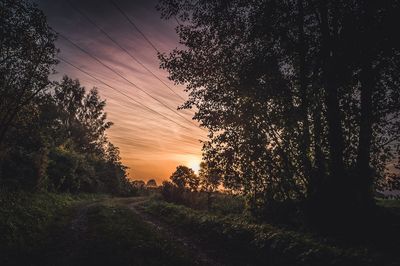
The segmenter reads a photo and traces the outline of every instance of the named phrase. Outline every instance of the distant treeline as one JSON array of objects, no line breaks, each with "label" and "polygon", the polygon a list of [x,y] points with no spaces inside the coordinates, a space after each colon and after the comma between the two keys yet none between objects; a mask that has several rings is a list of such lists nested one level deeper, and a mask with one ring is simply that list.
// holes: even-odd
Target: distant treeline
[{"label": "distant treeline", "polygon": [[56,34],[47,24],[45,16],[35,5],[20,1],[1,0],[0,25],[1,29],[0,58],[0,187],[8,189],[19,189],[39,191],[82,192],[95,192],[125,194],[131,192],[131,187],[126,177],[126,167],[121,163],[118,148],[108,141],[105,131],[113,124],[108,121],[104,110],[106,102],[100,98],[96,88],[86,91],[78,81],[65,76],[61,81],[50,81],[49,77],[57,64],[56,55],[58,51],[55,46]]}]

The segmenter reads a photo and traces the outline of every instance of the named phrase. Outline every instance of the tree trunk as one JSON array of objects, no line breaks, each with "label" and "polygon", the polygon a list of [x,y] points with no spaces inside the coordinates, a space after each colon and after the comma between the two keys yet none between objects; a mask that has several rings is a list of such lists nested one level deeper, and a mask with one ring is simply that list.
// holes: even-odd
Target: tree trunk
[{"label": "tree trunk", "polygon": [[[322,66],[322,72],[323,83],[326,93],[327,120],[328,128],[328,137],[330,158],[329,173],[332,179],[342,179],[344,174],[343,152],[344,146],[343,136],[339,103],[338,88],[338,83],[336,79],[336,73],[338,68],[336,60],[334,46],[335,48],[334,39],[329,31],[331,31],[328,22],[328,14],[326,0],[321,7],[321,22],[322,44],[321,48],[323,61]],[[338,18],[333,17],[333,21]]]},{"label": "tree trunk", "polygon": [[[318,197],[317,193],[320,188],[321,190],[321,185],[325,179],[326,173],[325,160],[325,156],[322,149],[323,141],[322,142],[324,132],[323,131],[321,116],[322,108],[321,103],[316,101],[315,109],[313,112],[313,141],[314,165],[307,188],[307,195],[308,199],[312,200],[316,197]],[[318,198],[315,200],[319,200]]]},{"label": "tree trunk", "polygon": [[298,22],[299,38],[298,42],[299,76],[299,84],[301,103],[300,107],[302,115],[302,138],[301,145],[302,161],[304,169],[304,174],[306,179],[310,179],[311,167],[311,162],[309,157],[310,143],[309,121],[308,116],[308,112],[309,106],[307,88],[307,65],[306,58],[307,50],[304,32],[304,11],[303,0],[297,0],[298,16]]},{"label": "tree trunk", "polygon": [[355,183],[355,190],[357,193],[357,199],[361,205],[371,203],[373,200],[373,183],[372,170],[370,167],[370,156],[373,130],[372,129],[373,122],[372,111],[373,104],[372,99],[373,91],[375,84],[374,73],[370,62],[364,64],[360,73],[361,94],[360,97],[360,125],[358,149],[357,160],[357,173]]},{"label": "tree trunk", "polygon": [[210,211],[211,211],[211,202],[212,204],[211,199],[211,192],[209,191],[207,191],[207,210]]}]

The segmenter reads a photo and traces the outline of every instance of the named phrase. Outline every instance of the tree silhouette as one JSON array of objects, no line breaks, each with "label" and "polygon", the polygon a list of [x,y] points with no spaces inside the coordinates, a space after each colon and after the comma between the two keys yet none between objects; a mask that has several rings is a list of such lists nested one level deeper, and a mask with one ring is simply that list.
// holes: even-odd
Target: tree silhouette
[{"label": "tree silhouette", "polygon": [[201,162],[200,164],[199,177],[200,181],[201,189],[207,193],[207,209],[209,210],[211,209],[212,201],[211,197],[213,192],[217,191],[218,188],[221,183],[221,171],[212,167],[213,166],[206,163],[208,162]]},{"label": "tree silhouette", "polygon": [[143,189],[145,186],[145,182],[142,180],[136,180],[132,181],[133,186],[138,189]]},{"label": "tree silhouette", "polygon": [[72,138],[82,152],[96,153],[100,154],[104,153],[103,148],[107,142],[105,135],[105,131],[113,124],[107,120],[107,114],[103,111],[106,104],[105,100],[100,99],[97,89],[95,87],[86,94],[85,89],[80,84],[78,80],[73,80],[65,75],[61,82],[55,85],[54,99],[57,110],[61,118],[60,129],[63,135],[61,139],[67,139]]},{"label": "tree silhouette", "polygon": [[45,15],[34,4],[24,1],[14,1],[6,0],[0,2],[0,29],[1,33],[0,50],[0,185],[6,188],[42,191],[91,192],[101,192],[121,194],[130,194],[131,187],[126,177],[126,168],[121,162],[118,148],[108,141],[105,131],[112,125],[104,110],[106,103],[100,96],[96,88],[87,92],[78,81],[65,76],[61,82],[49,81],[49,75],[53,73],[56,63],[55,56],[58,51],[55,47],[56,33],[48,26]]},{"label": "tree silhouette", "polygon": [[173,172],[170,178],[173,183],[174,184],[180,189],[182,190],[187,189],[191,191],[197,191],[198,188],[200,183],[199,179],[196,175],[192,169],[185,166],[179,165],[176,169],[174,173]]},{"label": "tree silhouette", "polygon": [[36,5],[23,1],[18,1],[6,0],[1,2],[1,8],[0,29],[1,33],[0,56],[0,151],[4,150],[2,144],[7,132],[10,128],[19,112],[23,111],[25,107],[31,103],[33,99],[49,87],[51,83],[47,77],[51,74],[56,63],[55,56],[57,50],[54,44],[56,38],[56,34],[47,24],[46,19],[42,11],[37,8]]},{"label": "tree silhouette", "polygon": [[157,183],[156,183],[155,179],[150,179],[149,181],[148,179],[146,186],[149,187],[154,187],[152,188],[157,187]]},{"label": "tree silhouette", "polygon": [[260,202],[305,200],[317,209],[321,207],[333,213],[346,209],[359,210],[372,206],[374,185],[387,176],[386,166],[398,157],[398,151],[393,146],[400,137],[399,117],[400,113],[398,64],[400,57],[399,44],[393,33],[399,21],[399,4],[395,1],[302,1],[214,1],[183,1],[160,1],[159,8],[164,19],[175,17],[183,22],[176,29],[184,48],[173,50],[169,55],[160,54],[161,67],[169,71],[171,79],[180,84],[186,85],[191,97],[181,108],[197,107],[196,119],[210,131],[210,140],[203,145],[204,160],[222,170],[224,186],[246,194],[261,206]]},{"label": "tree silhouette", "polygon": [[87,192],[98,192],[120,194],[130,194],[131,186],[126,177],[126,167],[122,164],[118,148],[108,141],[105,132],[113,124],[106,119],[105,106],[105,101],[100,98],[95,88],[88,92],[80,85],[79,81],[64,77],[61,82],[55,82],[51,93],[43,93],[39,96],[35,97],[29,105],[25,106],[24,112],[19,112],[10,131],[10,135],[5,138],[3,145],[9,152],[3,157],[1,171],[4,175],[1,184],[6,187],[40,191]]}]

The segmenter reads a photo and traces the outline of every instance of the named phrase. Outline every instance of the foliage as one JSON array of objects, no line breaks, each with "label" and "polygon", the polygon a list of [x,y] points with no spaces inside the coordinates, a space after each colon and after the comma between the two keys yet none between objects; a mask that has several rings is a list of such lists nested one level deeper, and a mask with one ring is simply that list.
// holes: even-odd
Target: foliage
[{"label": "foliage", "polygon": [[213,168],[209,163],[205,162],[201,162],[200,164],[199,175],[201,190],[208,192],[212,192],[217,191],[217,190],[221,183],[221,176],[222,174],[219,169]]},{"label": "foliage", "polygon": [[4,0],[0,3],[1,9],[0,80],[0,186],[13,190],[20,190],[74,192],[103,192],[126,195],[132,193],[132,188],[126,177],[126,167],[122,165],[118,148],[109,142],[105,132],[112,124],[108,119],[104,110],[106,103],[100,96],[96,87],[87,92],[78,81],[65,76],[61,82],[50,82],[49,78],[57,62],[55,58],[57,51],[55,47],[56,33],[48,26],[45,15],[33,4],[23,1]]},{"label": "foliage", "polygon": [[92,201],[101,196],[85,195],[81,195],[73,196],[69,194],[35,194],[23,192],[15,192],[11,193],[2,191],[0,193],[0,230],[2,233],[0,236],[0,264],[7,265],[16,258],[14,255],[22,259],[26,256],[31,256],[37,247],[44,244],[48,237],[49,231],[49,226],[57,220],[63,218],[63,212],[69,207],[81,201]]},{"label": "foliage", "polygon": [[149,187],[157,187],[157,184],[155,180],[154,179],[150,179],[149,181],[148,179],[146,186]]},{"label": "foliage", "polygon": [[55,32],[48,26],[45,15],[33,4],[27,1],[2,0],[0,3],[0,30],[1,34],[0,55],[0,158],[6,152],[2,145],[5,136],[13,124],[15,118],[19,113],[27,111],[26,106],[37,96],[47,89],[51,83],[47,77],[53,72],[56,61],[55,59],[56,49],[54,43],[56,36]]},{"label": "foliage", "polygon": [[212,196],[213,192],[217,191],[217,190],[221,183],[221,179],[222,174],[220,170],[214,167],[209,163],[205,162],[201,162],[199,172],[199,176],[201,188],[201,190],[207,192],[207,208],[211,210],[213,198]]},{"label": "foliage", "polygon": [[171,181],[163,181],[161,188],[161,194],[163,198],[167,201],[182,204],[195,205],[196,197],[197,193],[200,183],[200,178],[196,175],[192,169],[185,166],[178,166],[175,172],[173,172],[170,178]]},{"label": "foliage", "polygon": [[170,178],[174,185],[175,185],[181,190],[182,190],[197,191],[198,188],[200,183],[199,179],[196,175],[192,169],[181,165],[177,167],[175,172],[173,173],[172,174]]},{"label": "foliage", "polygon": [[380,199],[379,201],[378,199],[378,204],[385,207],[390,208],[396,208],[400,209],[400,200],[398,199]]},{"label": "foliage", "polygon": [[80,185],[81,179],[87,170],[85,164],[84,157],[77,153],[72,150],[65,149],[64,147],[58,147],[50,152],[49,157],[50,161],[47,172],[49,176],[50,182],[54,187],[54,191],[67,192],[75,192],[79,191],[81,184]]},{"label": "foliage", "polygon": [[169,181],[163,181],[161,188],[161,194],[164,199],[169,202],[181,203],[183,200],[183,191],[171,182]]},{"label": "foliage", "polygon": [[220,215],[229,215],[248,216],[248,208],[247,208],[245,199],[242,196],[238,195],[228,195],[224,193],[214,193],[213,195],[213,199],[211,207],[209,210],[211,209],[211,212]]},{"label": "foliage", "polygon": [[225,255],[219,254],[231,264],[236,265],[250,264],[253,265],[306,265],[375,265],[375,254],[369,253],[365,250],[359,250],[343,249],[330,245],[311,236],[303,233],[296,233],[288,230],[284,230],[267,224],[255,224],[241,218],[230,216],[220,216],[200,211],[196,211],[185,207],[159,201],[154,201],[149,203],[145,207],[145,211],[167,223],[184,230],[197,237],[206,244],[208,248],[220,250],[220,247],[223,247]]},{"label": "foliage", "polygon": [[173,1],[161,0],[159,6],[162,16],[167,19],[175,17],[180,23],[176,30],[184,47],[175,49],[169,54],[160,54],[161,67],[168,70],[173,81],[186,86],[190,98],[181,108],[196,108],[195,118],[209,130],[210,141],[204,143],[203,149],[205,161],[221,172],[224,186],[247,195],[252,206],[263,208],[271,201],[308,201],[313,210],[319,215],[327,218],[342,210],[350,209],[345,215],[366,209],[373,205],[373,186],[388,175],[387,166],[396,162],[399,154],[395,146],[399,139],[400,94],[398,68],[400,57],[399,44],[393,33],[398,22],[399,5],[397,0],[379,1],[276,1],[272,0],[254,1],[199,1],[183,0]]},{"label": "foliage", "polygon": [[146,183],[142,180],[134,180],[130,183],[132,183],[133,187],[140,189],[145,187]]},{"label": "foliage", "polygon": [[[40,191],[79,192],[95,192],[127,195],[133,193],[133,189],[126,177],[126,168],[121,162],[118,148],[108,141],[105,132],[113,123],[106,121],[105,101],[100,98],[96,89],[92,89],[87,93],[77,80],[73,80],[65,76],[61,82],[55,82],[53,93],[44,93],[39,97],[34,98],[24,112],[19,113],[14,122],[14,126],[4,140],[3,145],[9,152],[3,156],[1,167],[1,182],[3,186],[12,189],[20,189]],[[29,113],[28,110],[35,110]]]},{"label": "foliage", "polygon": [[61,82],[55,85],[53,98],[59,117],[59,122],[58,127],[62,135],[59,136],[60,139],[72,139],[79,151],[89,153],[100,154],[104,154],[104,147],[107,142],[105,135],[105,130],[109,128],[113,124],[107,120],[107,114],[103,111],[106,104],[105,100],[100,99],[98,92],[96,88],[91,89],[87,94],[85,88],[81,87],[78,80],[73,80],[65,76]]}]

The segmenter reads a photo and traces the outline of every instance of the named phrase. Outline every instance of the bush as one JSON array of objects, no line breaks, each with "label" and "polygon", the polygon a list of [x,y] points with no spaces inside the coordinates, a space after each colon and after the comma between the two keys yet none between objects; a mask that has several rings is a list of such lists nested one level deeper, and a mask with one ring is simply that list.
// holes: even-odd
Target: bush
[{"label": "bush", "polygon": [[230,195],[222,193],[213,193],[212,206],[212,211],[223,215],[230,215],[228,214],[240,215],[248,212],[246,206],[246,204],[245,200],[242,196],[238,195]]},{"label": "bush", "polygon": [[63,147],[57,147],[50,152],[49,157],[50,160],[47,172],[49,176],[53,190],[63,192],[76,192],[80,190],[81,183],[80,179],[84,176],[86,177],[90,171],[87,169],[89,168],[85,163],[85,158],[81,155],[70,149],[67,149]]},{"label": "bush", "polygon": [[182,198],[182,196],[183,190],[179,188],[172,183],[168,181],[164,181],[162,184],[161,189],[161,194],[166,201],[169,202],[182,203],[183,196]]},{"label": "bush", "polygon": [[207,192],[203,191],[195,192],[179,188],[172,183],[168,181],[163,181],[161,188],[161,194],[164,200],[171,203],[181,204],[194,209],[201,210],[207,210],[221,214],[242,214],[247,212],[246,207],[245,201],[243,197],[236,195],[230,195],[217,192]]}]

